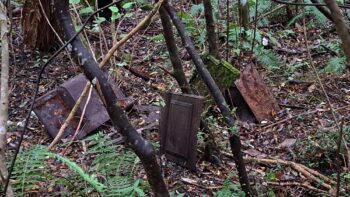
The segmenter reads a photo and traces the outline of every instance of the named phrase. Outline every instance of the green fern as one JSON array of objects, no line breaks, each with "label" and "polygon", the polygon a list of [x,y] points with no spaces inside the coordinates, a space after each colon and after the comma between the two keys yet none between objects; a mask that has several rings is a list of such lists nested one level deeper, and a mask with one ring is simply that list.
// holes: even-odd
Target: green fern
[{"label": "green fern", "polygon": [[[309,16],[313,16],[313,20],[314,19],[312,24],[319,26],[317,27],[324,26],[327,24],[327,20],[328,20],[316,7],[312,6],[306,6],[305,9],[305,13],[301,12],[295,16],[290,21],[287,25],[287,27],[288,27],[295,23],[301,19],[306,15]],[[305,3],[313,3],[309,0],[306,0]]]},{"label": "green fern", "polygon": [[266,66],[269,70],[274,71],[279,70],[280,68],[279,60],[277,56],[272,50],[268,50],[264,49],[262,45],[259,45],[254,48],[254,53],[258,61],[262,64]]},{"label": "green fern", "polygon": [[[14,191],[17,196],[23,196],[32,193],[39,193],[43,185],[48,185],[52,183],[58,184],[79,192],[84,191],[91,191],[96,190],[101,196],[146,196],[142,187],[146,184],[138,179],[135,180],[133,171],[138,167],[139,161],[137,156],[132,152],[119,145],[117,145],[107,136],[99,133],[88,138],[85,141],[89,150],[87,155],[94,159],[89,171],[83,170],[78,164],[66,157],[48,151],[46,147],[42,146],[34,146],[28,149],[21,150],[16,163],[11,181]],[[67,166],[71,171],[70,178],[71,182],[61,177],[54,177],[46,165],[46,162],[55,158]],[[103,177],[103,182],[97,179],[96,176]]]},{"label": "green fern", "polygon": [[46,168],[44,163],[47,158],[47,151],[44,147],[40,146],[36,146],[27,150],[21,150],[17,158],[15,167],[12,174],[11,181],[12,187],[16,196],[23,196],[27,194],[34,193],[39,191],[41,187],[40,185],[45,183],[48,180],[52,180],[52,176],[51,176]]},{"label": "green fern", "polygon": [[232,183],[231,178],[232,180],[232,175],[229,175],[226,180],[225,180],[221,189],[217,192],[215,196],[218,197],[244,197],[245,195],[245,193],[241,190],[239,185],[235,184]]},{"label": "green fern", "polygon": [[125,150],[121,153],[116,151],[124,148],[120,145],[115,145],[111,139],[107,136],[100,133],[83,140],[87,143],[88,150],[87,155],[96,156],[92,163],[92,167],[93,171],[97,171],[103,176],[106,181],[105,184],[108,189],[106,189],[102,192],[104,196],[133,196],[137,194],[142,197],[143,191],[140,187],[141,185],[141,180],[134,180],[133,174],[134,170],[138,164],[139,160],[137,156],[132,152],[128,150]]},{"label": "green fern", "polygon": [[326,66],[323,70],[322,68],[322,72],[326,73],[337,74],[343,74],[345,72],[346,68],[345,63],[346,65],[346,58],[344,57],[333,57],[335,58],[331,58],[326,65]]}]

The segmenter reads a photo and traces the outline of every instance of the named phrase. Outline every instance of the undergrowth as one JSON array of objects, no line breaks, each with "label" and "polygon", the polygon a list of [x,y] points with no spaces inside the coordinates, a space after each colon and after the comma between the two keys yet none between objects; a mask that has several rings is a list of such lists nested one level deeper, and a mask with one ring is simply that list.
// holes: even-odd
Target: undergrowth
[{"label": "undergrowth", "polygon": [[[61,187],[65,188],[61,194],[70,196],[74,194],[85,196],[89,196],[97,193],[102,196],[146,196],[144,191],[148,186],[140,179],[134,178],[134,171],[138,168],[139,160],[137,156],[132,152],[119,145],[115,145],[109,137],[100,133],[83,140],[87,145],[86,157],[91,158],[92,162],[89,169],[85,170],[77,163],[69,158],[49,151],[46,147],[39,145],[34,146],[27,149],[22,149],[18,156],[11,181],[12,186],[16,196],[25,196],[34,193],[43,193],[51,192],[46,188],[50,188],[50,184],[54,183],[53,187]],[[58,174],[50,169],[50,163],[58,162],[70,169],[64,174]]]}]

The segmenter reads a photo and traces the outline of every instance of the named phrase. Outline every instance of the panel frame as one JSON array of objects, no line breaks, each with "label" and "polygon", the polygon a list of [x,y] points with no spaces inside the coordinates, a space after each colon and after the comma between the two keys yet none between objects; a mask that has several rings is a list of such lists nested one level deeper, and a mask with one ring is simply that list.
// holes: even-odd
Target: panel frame
[{"label": "panel frame", "polygon": [[[197,132],[199,129],[200,124],[201,114],[203,110],[203,102],[204,98],[201,96],[185,94],[165,93],[163,97],[165,101],[165,107],[163,107],[161,111],[160,128],[160,135],[161,153],[165,155],[169,160],[174,162],[191,170],[196,170],[197,154],[196,146],[197,144]],[[176,116],[176,114],[171,114],[171,107],[176,107],[176,105],[180,105],[183,104],[188,104],[187,108],[190,108],[190,114],[191,120],[189,120],[189,124],[188,128],[183,128],[189,133],[188,136],[179,136],[175,139],[180,139],[184,137],[190,138],[187,140],[188,144],[181,144],[181,140],[179,146],[187,146],[187,150],[185,154],[177,153],[169,149],[169,132],[171,132],[173,128],[171,128],[171,123],[169,123],[171,116]],[[177,122],[174,124],[178,124]]]}]

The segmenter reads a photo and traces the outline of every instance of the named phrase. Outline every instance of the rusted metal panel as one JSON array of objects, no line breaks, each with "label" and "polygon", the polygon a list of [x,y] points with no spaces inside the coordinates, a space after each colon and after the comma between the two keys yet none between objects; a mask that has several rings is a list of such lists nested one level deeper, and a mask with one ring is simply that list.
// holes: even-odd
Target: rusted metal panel
[{"label": "rusted metal panel", "polygon": [[240,76],[240,79],[235,82],[238,89],[246,102],[249,106],[258,121],[260,122],[264,120],[271,120],[278,111],[280,111],[280,108],[275,98],[269,88],[265,84],[262,78],[257,71],[252,65],[248,65],[243,71]]},{"label": "rusted metal panel", "polygon": [[[76,101],[77,101],[87,82],[86,77],[82,74],[81,74],[69,80],[54,90],[49,92],[37,99],[34,111],[46,128],[52,137],[56,136],[62,124],[68,116]],[[90,101],[87,106],[80,131],[76,138],[80,139],[86,136],[87,134],[96,129],[104,123],[109,120],[109,116],[95,89],[92,90]],[[66,130],[62,138],[65,138],[74,133],[78,123],[86,101],[83,101],[77,110],[76,117]],[[125,96],[115,83],[111,82],[113,89],[119,100],[119,97],[122,101],[126,100]]]},{"label": "rusted metal panel", "polygon": [[[39,119],[44,125],[48,132],[52,137],[56,136],[60,127],[67,117],[70,112],[72,106],[68,105],[71,104],[75,101],[69,101],[70,98],[67,92],[62,89],[56,89],[47,93],[43,96],[37,99],[35,104],[34,111]],[[62,138],[66,138],[70,133],[74,133],[75,129],[78,125],[79,119],[73,118],[70,125],[66,130],[62,137]]]},{"label": "rusted metal panel", "polygon": [[196,155],[197,132],[199,128],[200,122],[200,117],[202,112],[203,104],[203,97],[193,95],[177,94],[168,93],[164,96],[166,105],[162,110],[161,115],[160,127],[161,141],[161,152],[166,155],[168,159],[188,168],[194,170],[196,169],[195,165],[197,160],[196,158],[197,154]]}]

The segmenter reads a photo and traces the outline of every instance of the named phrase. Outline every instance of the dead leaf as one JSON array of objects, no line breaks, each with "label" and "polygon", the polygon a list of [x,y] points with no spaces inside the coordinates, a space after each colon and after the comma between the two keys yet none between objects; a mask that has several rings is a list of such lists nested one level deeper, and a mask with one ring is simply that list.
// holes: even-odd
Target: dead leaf
[{"label": "dead leaf", "polygon": [[292,138],[287,138],[289,139],[285,139],[278,147],[279,148],[284,148],[293,146],[296,142],[296,139]]}]

